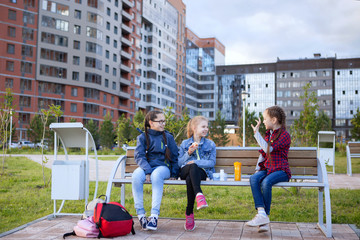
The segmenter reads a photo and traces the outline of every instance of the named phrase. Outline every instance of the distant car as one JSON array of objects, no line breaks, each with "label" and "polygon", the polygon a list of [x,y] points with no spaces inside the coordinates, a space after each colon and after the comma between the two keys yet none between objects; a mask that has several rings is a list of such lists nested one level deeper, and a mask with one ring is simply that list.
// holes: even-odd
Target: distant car
[{"label": "distant car", "polygon": [[47,150],[49,147],[48,145],[50,144],[46,141],[45,140],[44,144],[41,143],[43,142],[37,143],[36,142],[36,147],[39,148],[43,147],[41,146],[43,145],[44,147],[43,148]]},{"label": "distant car", "polygon": [[12,142],[10,146],[10,148],[19,148],[19,146],[17,142]]},{"label": "distant car", "polygon": [[31,148],[35,148],[35,144],[29,141],[20,141],[17,143],[19,148],[27,147]]}]

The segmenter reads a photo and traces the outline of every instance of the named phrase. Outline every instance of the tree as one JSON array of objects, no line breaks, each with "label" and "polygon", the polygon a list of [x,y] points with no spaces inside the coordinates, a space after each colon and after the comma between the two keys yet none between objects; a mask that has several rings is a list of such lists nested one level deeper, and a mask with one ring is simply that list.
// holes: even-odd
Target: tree
[{"label": "tree", "polygon": [[221,112],[222,111],[217,111],[215,120],[214,121],[210,123],[209,131],[209,135],[216,145],[217,146],[224,146],[230,141],[227,133],[225,133],[226,123],[225,118],[222,117]]},{"label": "tree", "polygon": [[312,86],[309,82],[308,84],[304,86],[304,95],[300,96],[300,99],[304,100],[304,108],[301,112],[299,118],[295,120],[291,128],[292,141],[294,145],[307,146],[315,146],[317,142],[318,131],[323,130],[331,130],[331,122],[328,116],[323,112],[318,112],[319,107],[317,103],[318,102],[315,91],[309,92],[309,88]]},{"label": "tree", "polygon": [[360,112],[359,108],[357,108],[357,112],[356,113],[351,121],[351,124],[354,126],[352,130],[351,131],[352,138],[353,138],[358,141],[359,139],[360,141]]},{"label": "tree", "polygon": [[181,117],[177,117],[172,111],[173,107],[168,107],[164,109],[163,109],[166,121],[165,129],[174,135],[174,139],[179,146],[183,140],[187,138],[186,134],[186,130],[188,122],[189,122],[190,118],[187,112],[186,108],[182,113]]},{"label": "tree", "polygon": [[41,142],[42,137],[43,123],[40,115],[37,114],[31,119],[29,127],[27,132],[29,137],[32,142],[37,143]]},{"label": "tree", "polygon": [[9,128],[12,111],[14,98],[13,94],[10,88],[7,88],[5,94],[0,97],[4,100],[0,104],[0,140],[3,144],[2,145],[3,150],[2,167],[2,174],[4,174],[5,162],[5,156],[7,149],[5,144],[8,140],[8,138],[10,135],[8,128]]},{"label": "tree", "polygon": [[86,129],[90,132],[92,136],[96,146],[100,145],[99,144],[99,136],[98,125],[91,119],[90,119],[85,126]]},{"label": "tree", "polygon": [[99,130],[100,142],[101,146],[106,147],[104,148],[112,149],[112,147],[114,143],[115,136],[114,132],[114,128],[112,122],[111,123],[112,118],[111,118],[110,114],[106,114],[103,122],[101,125],[100,132]]},{"label": "tree", "polygon": [[[245,109],[245,136],[246,146],[253,144],[257,144],[255,139],[254,136],[253,130],[251,126],[251,124],[256,125],[256,121],[259,117],[261,122],[263,122],[263,117],[261,112],[257,118],[256,115],[255,111],[252,112],[251,113],[247,107]],[[238,124],[239,128],[237,133],[239,138],[239,141],[242,142],[243,136],[243,120],[242,116],[239,120]],[[264,124],[260,124],[259,132],[263,135],[265,134],[266,130]]]},{"label": "tree", "polygon": [[124,144],[128,142],[126,141],[132,140],[132,131],[136,129],[133,127],[129,118],[126,118],[124,114],[123,113],[117,121],[116,134],[117,138],[118,146],[122,146]]}]

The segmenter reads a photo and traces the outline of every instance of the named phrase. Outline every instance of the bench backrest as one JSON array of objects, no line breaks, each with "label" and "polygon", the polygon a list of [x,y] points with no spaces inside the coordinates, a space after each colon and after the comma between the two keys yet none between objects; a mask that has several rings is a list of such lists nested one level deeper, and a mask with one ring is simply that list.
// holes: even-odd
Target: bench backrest
[{"label": "bench backrest", "polygon": [[[216,172],[218,172],[222,169],[229,174],[234,174],[234,162],[241,162],[242,164],[241,170],[242,174],[253,174],[259,155],[258,150],[261,148],[253,147],[217,147],[216,167],[215,165]],[[288,158],[291,171],[293,175],[317,175],[317,151],[315,147],[304,148],[292,147],[289,151]],[[128,148],[126,155],[127,155],[126,168],[125,172],[131,173],[138,167],[134,160],[134,148]]]},{"label": "bench backrest", "polygon": [[350,150],[350,154],[360,154],[360,142],[348,142],[349,150]]}]

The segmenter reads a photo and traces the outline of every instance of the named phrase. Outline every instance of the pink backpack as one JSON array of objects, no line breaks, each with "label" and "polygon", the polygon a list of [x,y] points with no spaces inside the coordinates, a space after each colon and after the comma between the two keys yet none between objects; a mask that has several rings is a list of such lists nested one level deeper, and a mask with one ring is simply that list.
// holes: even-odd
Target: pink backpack
[{"label": "pink backpack", "polygon": [[75,235],[80,237],[95,238],[99,237],[99,230],[96,225],[93,219],[93,215],[89,217],[78,221],[77,224],[73,229],[74,231],[70,233],[65,233],[63,236],[64,240],[67,236]]}]

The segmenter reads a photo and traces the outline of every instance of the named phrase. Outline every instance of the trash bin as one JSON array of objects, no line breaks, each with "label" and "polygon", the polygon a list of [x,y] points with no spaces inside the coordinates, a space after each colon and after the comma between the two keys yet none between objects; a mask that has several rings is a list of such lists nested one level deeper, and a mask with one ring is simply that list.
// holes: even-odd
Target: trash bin
[{"label": "trash bin", "polygon": [[85,186],[84,188],[85,180],[85,170],[84,161],[67,161],[55,160],[52,166],[52,179],[51,198],[54,200],[58,199],[65,200],[80,200],[85,198]]},{"label": "trash bin", "polygon": [[317,151],[318,157],[320,160],[325,162],[325,166],[326,165],[334,167],[332,173],[335,174],[335,132],[333,131],[319,131],[318,134],[318,147]]}]

